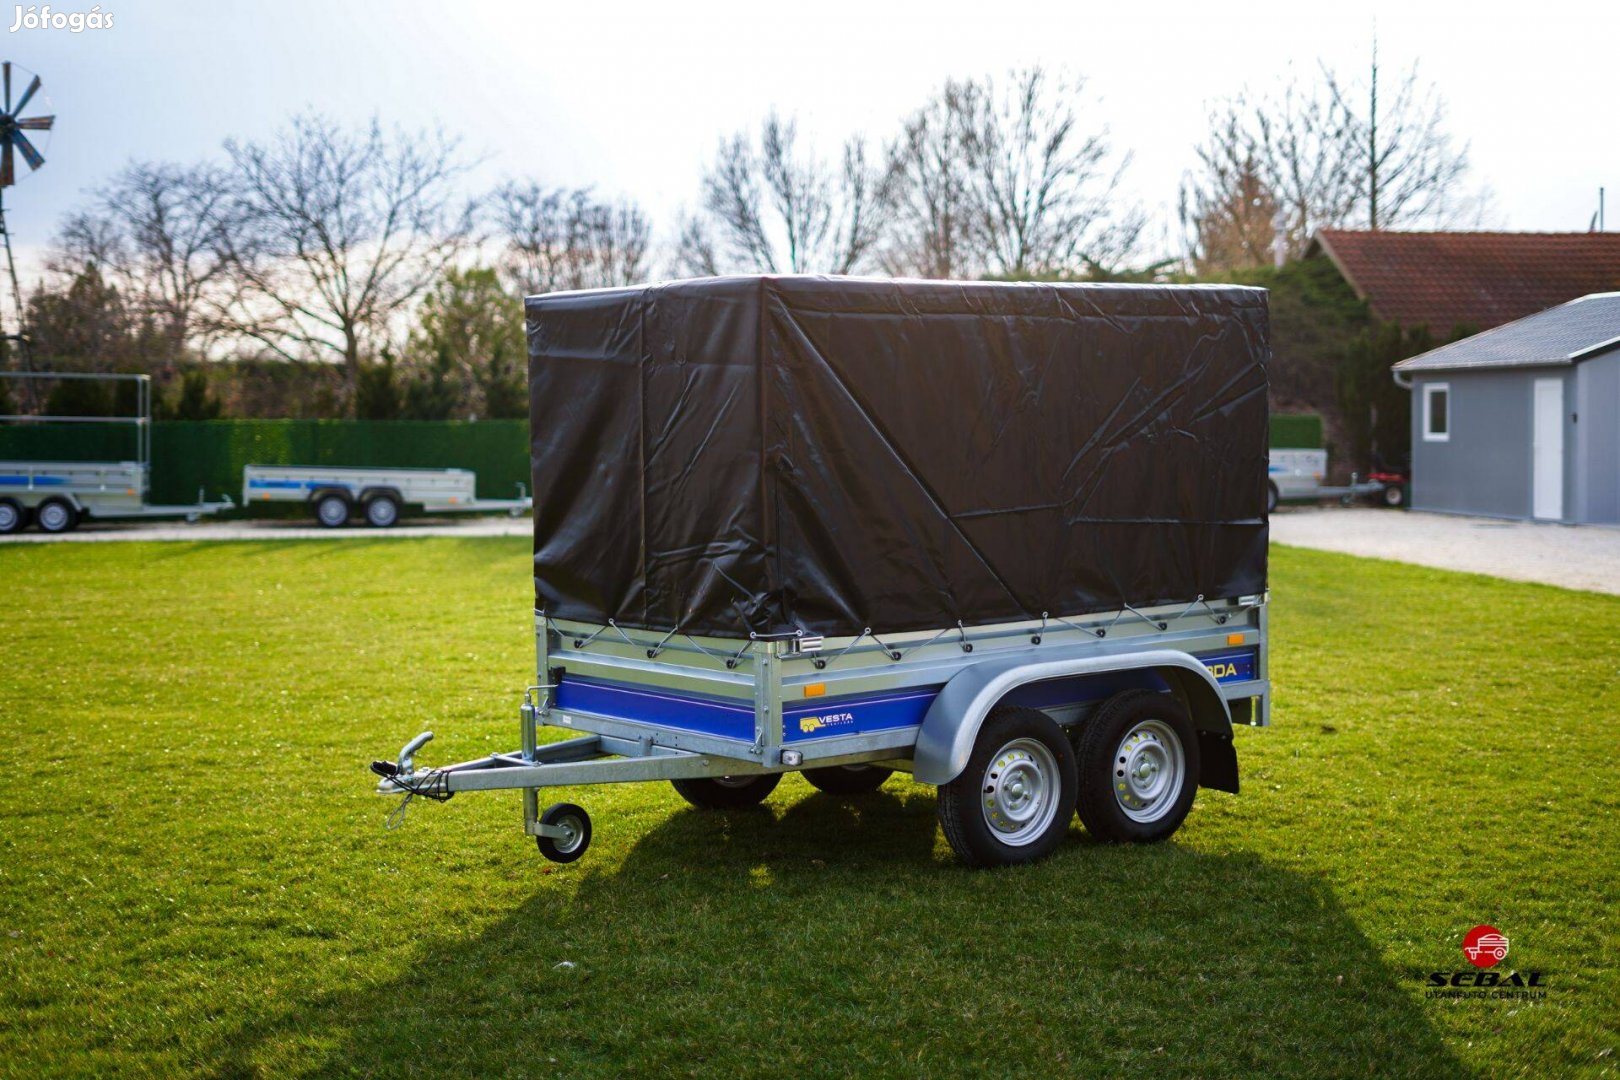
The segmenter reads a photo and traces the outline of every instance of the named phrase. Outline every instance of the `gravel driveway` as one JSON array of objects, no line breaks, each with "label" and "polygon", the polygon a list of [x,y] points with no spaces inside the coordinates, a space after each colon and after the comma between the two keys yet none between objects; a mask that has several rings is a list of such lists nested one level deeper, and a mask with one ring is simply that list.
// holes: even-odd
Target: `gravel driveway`
[{"label": "gravel driveway", "polygon": [[1402,561],[1437,568],[1481,573],[1506,578],[1620,595],[1620,529],[1604,526],[1564,526],[1368,508],[1284,507],[1272,516],[1270,536],[1275,543]]}]

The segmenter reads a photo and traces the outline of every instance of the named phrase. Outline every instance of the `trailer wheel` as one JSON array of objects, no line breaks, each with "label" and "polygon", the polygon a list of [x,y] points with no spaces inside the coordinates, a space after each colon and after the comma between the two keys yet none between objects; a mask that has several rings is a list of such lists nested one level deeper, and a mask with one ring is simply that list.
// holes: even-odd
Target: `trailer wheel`
[{"label": "trailer wheel", "polygon": [[1121,692],[1108,700],[1081,729],[1078,752],[1079,789],[1078,815],[1090,835],[1104,842],[1152,843],[1166,839],[1180,827],[1192,805],[1200,777],[1199,742],[1186,708],[1168,693],[1140,689]]},{"label": "trailer wheel", "polygon": [[1266,509],[1268,514],[1276,511],[1280,500],[1280,493],[1275,482],[1267,481]]},{"label": "trailer wheel", "polygon": [[396,524],[400,515],[400,507],[398,502],[393,496],[386,494],[377,494],[366,501],[364,509],[365,518],[370,526],[378,528],[389,528]]},{"label": "trailer wheel", "polygon": [[1382,500],[1384,505],[1391,508],[1399,508],[1405,505],[1405,494],[1403,485],[1396,483],[1385,484],[1382,494]]},{"label": "trailer wheel", "polygon": [[1052,854],[1063,840],[1075,807],[1077,783],[1074,751],[1062,729],[1045,713],[1025,707],[1000,707],[991,712],[981,728],[965,770],[956,779],[939,788],[937,812],[945,837],[958,857],[968,866],[979,867],[1030,863]]},{"label": "trailer wheel", "polygon": [[349,502],[345,496],[335,493],[327,493],[316,499],[314,506],[314,515],[319,525],[326,528],[337,528],[346,524],[350,516],[351,510]]},{"label": "trailer wheel", "polygon": [[755,806],[764,800],[780,783],[781,773],[771,773],[746,776],[725,776],[714,778],[677,779],[670,781],[677,792],[693,806],[704,809],[734,809]]},{"label": "trailer wheel", "polygon": [[15,500],[8,498],[0,498],[0,534],[11,534],[19,531],[26,525],[26,517],[23,507]]},{"label": "trailer wheel", "polygon": [[559,827],[565,831],[562,837],[536,836],[538,849],[545,858],[553,862],[568,863],[579,859],[588,848],[592,837],[591,822],[589,816],[583,808],[571,803],[560,803],[549,806],[538,819],[542,825]]},{"label": "trailer wheel", "polygon": [[72,505],[64,500],[52,498],[43,503],[36,509],[36,522],[41,530],[48,533],[59,534],[69,532],[78,525],[79,513]]},{"label": "trailer wheel", "polygon": [[870,793],[879,789],[892,773],[890,769],[864,764],[847,765],[805,769],[802,774],[809,783],[820,791],[836,795],[853,795]]}]

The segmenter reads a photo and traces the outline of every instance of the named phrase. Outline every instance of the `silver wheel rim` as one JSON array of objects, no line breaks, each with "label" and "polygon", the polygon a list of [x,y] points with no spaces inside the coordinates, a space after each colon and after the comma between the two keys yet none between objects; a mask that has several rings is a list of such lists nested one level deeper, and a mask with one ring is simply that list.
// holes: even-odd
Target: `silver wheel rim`
[{"label": "silver wheel rim", "polygon": [[393,524],[397,517],[397,510],[391,499],[377,499],[368,505],[367,513],[372,525],[385,527]]},{"label": "silver wheel rim", "polygon": [[40,508],[39,519],[41,527],[49,531],[59,531],[66,527],[68,520],[68,512],[61,504],[53,503]]},{"label": "silver wheel rim", "polygon": [[1045,744],[1032,738],[1020,738],[1007,743],[993,756],[985,771],[981,785],[981,808],[986,822],[999,841],[1010,846],[1024,846],[1040,838],[1052,824],[1057,812],[1060,775],[1055,756]]},{"label": "silver wheel rim", "polygon": [[1392,487],[1385,490],[1385,501],[1388,506],[1399,506],[1403,499],[1403,494],[1399,488]]},{"label": "silver wheel rim", "polygon": [[318,515],[323,523],[330,525],[338,525],[347,520],[348,514],[347,506],[339,499],[323,499],[318,507]]},{"label": "silver wheel rim", "polygon": [[9,531],[15,528],[19,519],[16,509],[10,503],[0,503],[0,532]]},{"label": "silver wheel rim", "polygon": [[1160,720],[1144,720],[1130,729],[1119,743],[1114,756],[1113,785],[1116,801],[1126,816],[1135,822],[1150,823],[1165,817],[1177,803],[1185,781],[1185,758],[1180,739],[1172,727]]},{"label": "silver wheel rim", "polygon": [[579,847],[583,840],[584,834],[583,823],[575,816],[570,814],[561,817],[553,824],[564,832],[564,836],[553,838],[554,847],[560,853],[571,853]]}]

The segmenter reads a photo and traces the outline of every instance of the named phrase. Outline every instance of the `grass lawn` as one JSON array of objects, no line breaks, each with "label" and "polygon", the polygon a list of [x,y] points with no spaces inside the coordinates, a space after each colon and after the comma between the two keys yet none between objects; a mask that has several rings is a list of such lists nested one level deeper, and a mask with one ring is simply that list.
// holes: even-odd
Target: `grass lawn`
[{"label": "grass lawn", "polygon": [[[389,833],[364,765],[427,726],[440,735],[422,760],[438,764],[516,745],[516,703],[532,660],[525,540],[355,540],[300,543],[21,545],[0,548],[0,770],[0,1075],[294,1076],[312,1074],[473,1076],[1197,1075],[1568,1076],[1620,1071],[1620,599],[1283,548],[1273,552],[1275,727],[1238,733],[1244,794],[1205,793],[1175,840],[1153,848],[1101,847],[1078,830],[1056,858],[1035,867],[976,873],[955,866],[935,825],[933,790],[897,776],[878,796],[839,801],[791,777],[760,810],[724,816],[689,810],[665,784],[566,792],[593,812],[596,840],[582,862],[556,868],[521,835],[515,792],[413,806],[404,829]],[[1459,941],[1476,922],[1497,925],[1513,942],[1506,969],[1545,971],[1546,998],[1531,1002],[1426,1000],[1424,972],[1467,969]]]}]

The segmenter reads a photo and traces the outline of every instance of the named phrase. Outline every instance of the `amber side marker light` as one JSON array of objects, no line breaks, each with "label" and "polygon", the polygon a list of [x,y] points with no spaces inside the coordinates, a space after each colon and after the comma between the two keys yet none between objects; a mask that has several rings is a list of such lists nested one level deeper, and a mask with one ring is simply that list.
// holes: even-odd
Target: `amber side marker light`
[{"label": "amber side marker light", "polygon": [[1241,633],[1232,633],[1227,635],[1226,641],[1229,646],[1242,645],[1245,636]]},{"label": "amber side marker light", "polygon": [[812,684],[806,684],[803,689],[803,696],[808,698],[823,696],[826,691],[826,687],[825,683],[814,683]]}]

